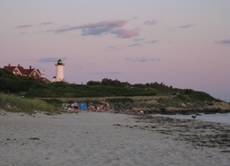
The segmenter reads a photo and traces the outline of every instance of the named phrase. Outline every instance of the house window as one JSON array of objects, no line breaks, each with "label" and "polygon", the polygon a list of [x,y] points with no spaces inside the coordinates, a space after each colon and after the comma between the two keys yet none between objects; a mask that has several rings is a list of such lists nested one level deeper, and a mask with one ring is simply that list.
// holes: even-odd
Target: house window
[{"label": "house window", "polygon": [[14,75],[19,75],[19,74],[17,70],[16,70],[14,71],[13,72]]}]

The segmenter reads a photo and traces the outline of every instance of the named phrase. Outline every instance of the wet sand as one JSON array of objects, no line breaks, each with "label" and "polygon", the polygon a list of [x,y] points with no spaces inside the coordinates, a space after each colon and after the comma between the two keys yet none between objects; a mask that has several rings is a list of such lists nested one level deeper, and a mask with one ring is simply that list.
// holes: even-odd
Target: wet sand
[{"label": "wet sand", "polygon": [[[111,166],[164,166],[168,165],[173,166],[228,166],[230,162],[230,153],[227,152],[227,142],[223,147],[219,146],[214,147],[194,145],[190,140],[179,140],[178,133],[183,133],[184,129],[189,134],[195,135],[193,130],[189,130],[192,124],[200,125],[198,121],[180,123],[179,121],[173,123],[166,119],[160,119],[145,117],[137,117],[123,114],[101,113],[85,113],[75,114],[64,114],[52,116],[37,114],[34,116],[25,115],[20,113],[1,113],[0,118],[0,166],[32,166],[64,166],[104,166],[102,165]],[[176,134],[176,130],[169,131],[172,124],[182,126]],[[206,130],[211,131],[214,127],[220,125],[203,122],[212,126]],[[230,126],[223,126],[222,130],[228,130]],[[224,141],[228,142],[228,138]],[[201,134],[197,133],[198,137]]]}]

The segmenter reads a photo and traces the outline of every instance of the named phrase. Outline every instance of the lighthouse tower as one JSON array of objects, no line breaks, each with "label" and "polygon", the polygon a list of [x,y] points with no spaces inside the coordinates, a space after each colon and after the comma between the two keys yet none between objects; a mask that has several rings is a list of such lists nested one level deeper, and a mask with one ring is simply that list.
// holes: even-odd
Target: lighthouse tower
[{"label": "lighthouse tower", "polygon": [[59,82],[65,81],[64,80],[64,64],[60,58],[55,65],[56,67],[56,80],[54,81]]}]

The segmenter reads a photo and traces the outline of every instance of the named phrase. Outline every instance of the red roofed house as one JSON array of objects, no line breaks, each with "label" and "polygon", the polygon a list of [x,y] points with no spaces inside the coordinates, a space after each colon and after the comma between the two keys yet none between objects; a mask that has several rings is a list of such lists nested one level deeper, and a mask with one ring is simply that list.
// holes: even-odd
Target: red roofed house
[{"label": "red roofed house", "polygon": [[27,69],[23,67],[20,65],[16,66],[12,66],[9,64],[8,66],[4,66],[4,69],[9,72],[17,76],[27,77],[32,78],[38,80],[42,80],[45,78],[43,78],[41,73],[39,69],[32,68],[31,66]]}]

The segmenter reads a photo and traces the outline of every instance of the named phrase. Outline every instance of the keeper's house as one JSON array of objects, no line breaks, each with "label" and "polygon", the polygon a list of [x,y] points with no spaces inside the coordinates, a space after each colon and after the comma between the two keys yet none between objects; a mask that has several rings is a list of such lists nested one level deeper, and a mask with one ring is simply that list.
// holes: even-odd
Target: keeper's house
[{"label": "keeper's house", "polygon": [[41,73],[39,69],[36,69],[31,66],[29,68],[25,68],[22,66],[21,65],[13,66],[9,64],[8,66],[4,66],[4,68],[3,69],[17,76],[19,76],[31,78],[37,80],[43,80],[47,78],[43,78]]}]

